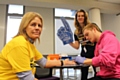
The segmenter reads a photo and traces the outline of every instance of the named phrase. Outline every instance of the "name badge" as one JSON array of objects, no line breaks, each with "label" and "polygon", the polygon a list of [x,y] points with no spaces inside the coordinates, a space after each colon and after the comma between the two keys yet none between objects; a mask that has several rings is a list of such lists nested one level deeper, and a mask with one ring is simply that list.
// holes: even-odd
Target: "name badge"
[{"label": "name badge", "polygon": [[99,72],[100,71],[100,67],[96,67],[96,72]]}]

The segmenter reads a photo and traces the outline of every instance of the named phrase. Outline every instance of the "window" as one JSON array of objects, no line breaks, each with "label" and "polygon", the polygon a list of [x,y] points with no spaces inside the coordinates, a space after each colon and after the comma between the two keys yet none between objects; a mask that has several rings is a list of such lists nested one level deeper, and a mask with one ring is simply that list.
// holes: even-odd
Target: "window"
[{"label": "window", "polygon": [[8,5],[8,9],[7,22],[6,36],[6,44],[8,42],[17,34],[20,22],[21,22],[21,19],[24,13],[24,6],[22,5]]},{"label": "window", "polygon": [[63,17],[61,16],[65,17],[74,18],[76,11],[77,10],[73,10],[65,9],[55,8],[55,17]]},{"label": "window", "polygon": [[6,43],[10,41],[12,38],[13,37],[17,34],[20,22],[22,17],[18,16],[19,17],[13,16],[8,16],[7,21],[8,19],[7,24],[7,30],[6,39]]},{"label": "window", "polygon": [[75,27],[74,26],[74,20],[75,12],[76,10],[61,9],[55,8],[55,53],[63,54],[64,53],[68,55],[79,55],[80,53],[80,49],[77,50],[72,47],[68,44],[67,45],[63,45],[62,41],[58,38],[57,33],[58,29],[62,26],[64,26],[60,18],[61,17],[65,17],[70,26],[73,33],[74,34]]},{"label": "window", "polygon": [[23,7],[25,6],[21,5],[8,5],[8,14],[23,14],[24,12],[23,11]]}]

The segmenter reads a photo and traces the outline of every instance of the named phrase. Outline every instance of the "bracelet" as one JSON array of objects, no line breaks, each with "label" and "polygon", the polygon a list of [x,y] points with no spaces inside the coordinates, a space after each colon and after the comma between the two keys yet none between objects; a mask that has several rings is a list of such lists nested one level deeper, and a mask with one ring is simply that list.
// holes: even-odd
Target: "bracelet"
[{"label": "bracelet", "polygon": [[61,66],[63,66],[63,61],[61,59]]}]

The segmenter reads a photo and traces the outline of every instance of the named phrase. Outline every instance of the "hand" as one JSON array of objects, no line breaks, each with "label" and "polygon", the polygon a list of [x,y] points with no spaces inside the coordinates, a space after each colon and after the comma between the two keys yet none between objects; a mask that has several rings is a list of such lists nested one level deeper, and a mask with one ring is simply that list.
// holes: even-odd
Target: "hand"
[{"label": "hand", "polygon": [[63,61],[64,65],[75,65],[77,63],[75,61],[67,59],[66,59],[64,60]]},{"label": "hand", "polygon": [[68,23],[63,16],[62,18],[61,16],[61,20],[67,31],[71,33],[72,34],[73,34],[70,27]]},{"label": "hand", "polygon": [[60,41],[61,39],[64,45],[67,44],[74,42],[73,41],[73,34],[69,25],[63,16],[61,19],[64,25],[64,28],[62,25],[58,30],[57,35],[60,39]]},{"label": "hand", "polygon": [[86,58],[84,57],[79,56],[75,57],[74,61],[79,64],[83,64],[83,63]]},{"label": "hand", "polygon": [[38,80],[36,77],[34,80]]}]

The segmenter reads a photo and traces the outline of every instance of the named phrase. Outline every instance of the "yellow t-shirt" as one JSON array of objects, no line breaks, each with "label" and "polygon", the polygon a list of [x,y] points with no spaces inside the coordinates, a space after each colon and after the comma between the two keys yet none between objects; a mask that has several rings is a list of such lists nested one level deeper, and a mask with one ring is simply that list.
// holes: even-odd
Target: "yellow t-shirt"
[{"label": "yellow t-shirt", "polygon": [[0,80],[18,80],[18,76],[17,78],[16,73],[30,70],[34,70],[32,66],[31,68],[31,65],[34,65],[34,61],[41,59],[43,57],[41,53],[37,50],[35,46],[28,41],[22,36],[17,36],[19,37],[13,38],[9,43],[8,42],[2,50],[0,54]]}]

